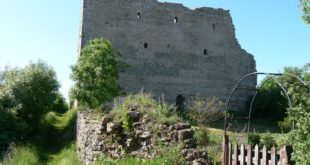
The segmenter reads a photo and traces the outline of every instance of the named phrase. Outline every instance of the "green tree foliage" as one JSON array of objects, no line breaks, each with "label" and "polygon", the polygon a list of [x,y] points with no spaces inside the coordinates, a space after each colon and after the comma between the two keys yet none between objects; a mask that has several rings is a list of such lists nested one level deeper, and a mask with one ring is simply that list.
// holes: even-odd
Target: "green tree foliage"
[{"label": "green tree foliage", "polygon": [[9,112],[2,109],[0,109],[0,156],[3,148],[3,147],[6,148],[9,143],[13,141],[19,141],[24,139],[28,136],[29,128],[27,124],[28,123],[25,123],[23,119],[17,117],[13,114]]},{"label": "green tree foliage", "polygon": [[289,142],[291,142],[293,146],[294,151],[293,156],[297,164],[310,164],[310,107],[310,87],[309,89],[310,83],[310,63],[304,66],[304,67],[299,69],[302,71],[300,76],[306,83],[307,87],[304,87],[303,85],[295,83],[290,83],[286,84],[288,87],[288,91],[292,99],[294,106],[294,108],[288,110],[289,118],[295,121],[296,126],[295,130],[291,131],[289,134]]},{"label": "green tree foliage", "polygon": [[19,68],[7,69],[0,73],[0,133],[1,131],[0,140],[0,148],[3,149],[10,141],[17,141],[25,137],[31,133],[35,133],[40,123],[41,118],[49,111],[67,111],[67,107],[65,102],[58,90],[59,88],[59,84],[56,78],[56,74],[52,67],[41,61],[36,62],[38,63],[31,63],[23,68]]},{"label": "green tree foliage", "polygon": [[[273,119],[271,120],[277,121],[281,120],[284,118],[287,106],[287,99],[283,96],[281,92],[281,88],[271,79],[265,83],[261,88],[254,101],[252,108],[252,114],[251,114],[253,118],[265,118],[267,117]],[[268,79],[269,78],[265,78],[262,82]],[[248,103],[249,104],[251,103],[250,102],[251,98]]]},{"label": "green tree foliage", "polygon": [[300,7],[302,11],[302,17],[305,22],[310,25],[310,0],[301,0],[300,3]]},{"label": "green tree foliage", "polygon": [[24,68],[21,69],[17,68],[5,71],[3,74],[3,89],[2,91],[7,99],[11,101],[5,101],[10,103],[12,108],[8,107],[10,111],[26,121],[31,127],[36,128],[41,116],[49,111],[52,111],[55,106],[55,102],[59,94],[59,84],[57,80],[55,72],[52,67],[41,61],[36,62],[38,63],[31,63]]},{"label": "green tree foliage", "polygon": [[124,64],[124,63],[115,59],[121,55],[121,54],[115,51],[112,47],[110,42],[106,40],[102,39],[96,39],[89,42],[82,50],[81,56],[79,58],[76,64],[72,66],[72,73],[71,78],[76,82],[75,86],[71,90],[70,95],[71,99],[77,99],[81,105],[89,106],[91,109],[98,108],[105,102],[120,94],[121,91],[119,86],[117,84],[117,79],[120,71]]},{"label": "green tree foliage", "polygon": [[310,62],[301,68],[293,67],[288,67],[284,69],[284,73],[291,73],[301,78],[306,84],[306,86],[296,79],[290,76],[282,76],[278,79],[284,84],[285,89],[287,90],[290,97],[292,101],[293,107],[288,109],[287,113],[288,115],[285,121],[286,123],[283,124],[292,126],[292,122],[295,121],[295,129],[288,133],[288,140],[286,141],[286,145],[292,145],[294,150],[293,157],[297,164],[301,164],[303,165],[310,164],[310,104]]},{"label": "green tree foliage", "polygon": [[[266,81],[259,91],[258,95],[257,95],[252,108],[252,117],[257,118],[269,118],[273,120],[274,121],[278,121],[283,120],[287,116],[288,100],[278,84],[272,79],[268,79],[270,80]],[[294,95],[294,93],[293,93],[288,90],[292,87],[303,87],[301,83],[295,78],[291,76],[285,75],[276,78],[284,87],[289,93],[291,100]],[[283,73],[293,74],[304,79],[305,75],[304,76],[305,72],[303,68],[293,67],[285,67]],[[294,102],[293,101],[293,106],[298,105],[298,103]],[[262,82],[269,78],[267,77],[262,81]]]}]

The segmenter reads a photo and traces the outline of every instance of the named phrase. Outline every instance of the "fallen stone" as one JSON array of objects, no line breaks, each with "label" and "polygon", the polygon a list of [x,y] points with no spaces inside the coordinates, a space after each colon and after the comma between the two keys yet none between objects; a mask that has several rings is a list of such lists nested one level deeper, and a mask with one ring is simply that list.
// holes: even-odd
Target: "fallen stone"
[{"label": "fallen stone", "polygon": [[144,132],[139,136],[143,139],[146,139],[151,137],[151,133],[147,131],[145,132]]},{"label": "fallen stone", "polygon": [[119,125],[112,122],[108,122],[110,123],[107,123],[107,133],[114,133],[118,131],[119,131],[120,127]]},{"label": "fallen stone", "polygon": [[192,165],[208,165],[208,163],[205,159],[201,158],[197,159],[194,160]]},{"label": "fallen stone", "polygon": [[191,126],[190,123],[183,123],[179,122],[179,123],[174,124],[175,129],[180,130],[184,129],[188,129],[192,127]]},{"label": "fallen stone", "polygon": [[103,118],[102,123],[103,126],[112,121],[113,121],[113,116],[109,114],[107,116],[106,114]]}]

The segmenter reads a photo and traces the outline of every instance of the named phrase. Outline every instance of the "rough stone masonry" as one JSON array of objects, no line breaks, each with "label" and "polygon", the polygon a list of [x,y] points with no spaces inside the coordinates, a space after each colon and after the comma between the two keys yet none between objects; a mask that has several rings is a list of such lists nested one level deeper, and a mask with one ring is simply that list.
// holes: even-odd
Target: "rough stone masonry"
[{"label": "rough stone masonry", "polygon": [[[227,10],[204,7],[192,10],[187,8],[180,4],[168,3],[161,3],[156,0],[83,0],[81,23],[79,53],[81,48],[91,40],[97,38],[104,38],[110,40],[114,48],[124,54],[124,59],[130,66],[125,73],[120,74],[119,83],[128,93],[134,93],[138,92],[142,89],[147,92],[150,92],[157,97],[164,97],[167,102],[175,102],[177,96],[181,96],[187,99],[198,96],[201,97],[215,97],[225,100],[233,86],[239,78],[248,73],[256,71],[256,65],[253,56],[241,48],[235,36],[235,31],[231,16]],[[237,108],[243,107],[245,100],[253,92],[244,90],[237,93],[233,100],[232,104]],[[252,77],[243,83],[243,87],[250,88],[255,88],[256,84],[256,77]]]}]

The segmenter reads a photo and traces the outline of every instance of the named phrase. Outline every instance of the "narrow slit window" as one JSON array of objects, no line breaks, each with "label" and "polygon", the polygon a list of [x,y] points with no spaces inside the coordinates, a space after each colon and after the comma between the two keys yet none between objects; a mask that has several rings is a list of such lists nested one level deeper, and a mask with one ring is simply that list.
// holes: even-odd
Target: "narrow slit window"
[{"label": "narrow slit window", "polygon": [[215,30],[215,24],[214,23],[212,24],[213,30]]},{"label": "narrow slit window", "polygon": [[206,49],[204,49],[204,55],[207,55],[208,54],[208,50]]},{"label": "narrow slit window", "polygon": [[174,23],[178,23],[178,18],[176,17],[174,17]]},{"label": "narrow slit window", "polygon": [[144,48],[148,48],[148,43],[144,43]]},{"label": "narrow slit window", "polygon": [[141,17],[141,13],[139,11],[137,14],[137,18],[140,19]]}]

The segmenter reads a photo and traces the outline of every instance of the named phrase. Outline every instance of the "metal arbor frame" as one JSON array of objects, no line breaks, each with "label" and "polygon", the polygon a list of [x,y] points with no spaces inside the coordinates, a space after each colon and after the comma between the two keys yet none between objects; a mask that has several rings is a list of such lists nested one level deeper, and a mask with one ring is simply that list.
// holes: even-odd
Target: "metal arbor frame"
[{"label": "metal arbor frame", "polygon": [[[226,102],[225,112],[224,129],[224,135],[226,135],[227,131],[227,114],[229,105],[231,98],[235,92],[237,89],[238,91],[238,86],[247,78],[254,75],[265,75],[269,77],[263,81],[260,86],[255,89],[256,91],[251,101],[250,107],[249,109],[249,113],[247,117],[244,117],[248,120],[247,127],[247,131],[249,134],[250,125],[250,121],[251,117],[252,109],[253,104],[259,90],[264,84],[270,80],[274,80],[284,93],[286,95],[288,102],[289,107],[292,108],[292,103],[287,91],[286,90],[283,86],[276,78],[276,77],[284,75],[290,76],[295,78],[302,83],[302,84],[306,89],[310,91],[310,87],[306,85],[306,84],[301,78],[296,75],[288,73],[270,73],[258,72],[254,72],[246,75],[239,79],[239,80],[234,87],[231,92]],[[293,130],[295,126],[293,119]]]}]

